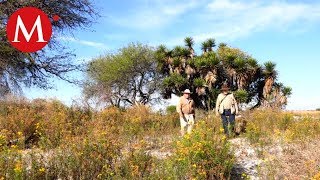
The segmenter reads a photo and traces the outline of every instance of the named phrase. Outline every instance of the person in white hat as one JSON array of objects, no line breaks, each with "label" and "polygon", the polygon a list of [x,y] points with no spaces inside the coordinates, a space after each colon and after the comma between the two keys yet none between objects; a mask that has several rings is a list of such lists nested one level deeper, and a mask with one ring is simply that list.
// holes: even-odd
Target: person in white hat
[{"label": "person in white hat", "polygon": [[181,133],[182,136],[185,134],[186,128],[189,135],[190,134],[192,130],[194,124],[195,112],[195,105],[193,100],[191,99],[190,94],[191,93],[189,89],[185,89],[187,90],[184,90],[183,94],[180,98],[178,103],[176,107],[177,112],[178,112],[180,117]]}]

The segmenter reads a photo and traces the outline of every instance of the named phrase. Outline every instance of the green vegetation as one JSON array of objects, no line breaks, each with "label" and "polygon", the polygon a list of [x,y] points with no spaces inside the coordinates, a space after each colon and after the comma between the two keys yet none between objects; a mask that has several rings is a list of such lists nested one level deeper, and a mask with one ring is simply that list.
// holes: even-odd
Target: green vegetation
[{"label": "green vegetation", "polygon": [[[232,163],[232,157],[230,153],[228,143],[224,140],[219,140],[223,135],[216,132],[212,129],[213,124],[200,123],[195,132],[196,136],[187,136],[177,142],[179,121],[176,112],[164,116],[153,112],[144,106],[138,106],[125,110],[114,107],[110,107],[98,112],[76,106],[66,107],[58,101],[35,100],[31,102],[22,99],[9,101],[2,101],[0,105],[1,112],[0,123],[0,174],[10,179],[31,179],[74,178],[86,179],[95,178],[102,179],[109,178],[122,179],[161,178],[160,169],[165,169],[167,177],[198,177],[197,172],[201,170],[202,176],[215,177],[228,177]],[[154,148],[165,149],[175,153],[174,156],[163,159],[158,159],[146,153]],[[179,153],[189,153],[188,157],[185,157],[185,164],[175,162],[183,155]],[[169,135],[170,141],[158,142],[159,135]],[[185,171],[175,171],[178,169],[193,169],[191,174],[184,174]],[[209,170],[215,167],[219,168],[213,172]],[[203,156],[207,158],[202,160]],[[197,166],[195,169],[192,165]],[[194,144],[197,140],[198,144]]]},{"label": "green vegetation", "polygon": [[316,119],[309,116],[302,116],[298,121],[294,120],[293,115],[289,113],[278,111],[266,110],[268,111],[256,111],[243,118],[247,118],[246,137],[253,143],[258,143],[264,145],[273,142],[277,139],[281,139],[285,142],[306,141],[318,137],[320,134],[320,123],[319,119]]},{"label": "green vegetation", "polygon": [[[120,109],[116,107],[110,107],[97,111],[75,105],[68,107],[55,100],[39,100],[29,101],[21,99],[20,100],[0,101],[0,178],[13,179],[52,179],[63,178],[85,179],[89,178],[102,179],[181,179],[185,178],[208,179],[228,179],[235,160],[231,144],[224,135],[219,118],[198,110],[198,120],[192,134],[179,137],[179,119],[177,114],[173,112],[175,107],[171,105],[165,115],[152,111],[144,105],[136,106],[126,109]],[[260,110],[244,114],[241,121],[246,122],[246,132],[240,135],[241,138],[247,138],[253,146],[259,148],[261,158],[268,158],[268,147],[279,144],[294,146],[320,139],[320,124],[319,117],[315,118],[302,115],[299,120],[294,120],[293,114],[272,110]],[[269,165],[276,173],[269,172],[268,177],[277,177],[283,167],[277,166],[278,160],[268,160]],[[305,166],[303,173],[308,173],[308,177],[316,176],[317,171],[316,166]],[[290,167],[296,166],[284,158],[283,163],[289,163]],[[296,150],[287,150],[282,153],[290,153]],[[307,163],[309,160],[301,161]]]},{"label": "green vegetation", "polygon": [[220,128],[210,121],[200,121],[191,135],[186,135],[180,140],[176,141],[176,151],[172,158],[174,162],[174,169],[178,179],[182,179],[190,177],[197,179],[222,179],[229,178],[232,167],[234,162],[234,158],[230,151],[230,146],[227,140],[225,135],[221,133],[213,133],[215,128],[216,129]]},{"label": "green vegetation", "polygon": [[159,46],[156,50],[146,45],[138,44],[131,44],[122,48],[117,53],[103,55],[93,60],[87,64],[87,78],[84,88],[84,93],[88,99],[96,99],[109,105],[120,107],[126,107],[138,104],[151,104],[162,97],[157,96],[161,94],[164,99],[170,98],[172,94],[180,96],[184,89],[189,88],[192,92],[192,97],[195,101],[196,107],[207,110],[213,109],[218,94],[222,84],[227,82],[235,94],[237,99],[244,105],[251,104],[252,107],[261,107],[282,108],[286,105],[288,96],[291,95],[292,89],[277,81],[278,73],[275,68],[276,64],[269,61],[261,65],[252,57],[239,49],[230,47],[225,44],[220,44],[218,48],[214,51],[215,44],[213,39],[210,39],[203,44],[203,54],[197,55],[192,47],[194,43],[191,37],[185,39],[185,47],[177,46],[170,50],[163,45]]},{"label": "green vegetation", "polygon": [[171,106],[167,106],[166,111],[167,114],[171,114],[176,113],[176,106],[174,105],[169,105]]},{"label": "green vegetation", "polygon": [[246,53],[239,49],[230,47],[222,42],[215,50],[215,39],[209,39],[201,44],[202,53],[197,55],[193,48],[194,42],[191,37],[185,38],[185,47],[177,46],[172,49],[168,49],[164,45],[160,45],[157,49],[155,55],[157,60],[159,73],[164,77],[161,90],[162,94],[165,99],[170,98],[171,94],[180,95],[184,89],[188,88],[193,92],[192,97],[195,101],[197,107],[207,110],[215,108],[215,101],[220,88],[223,83],[227,82],[231,89],[236,95],[237,99],[244,105],[251,104],[252,107],[261,107],[283,108],[287,102],[287,97],[291,95],[292,89],[283,85],[277,81],[278,73],[276,70],[276,64],[270,61],[267,62],[262,65],[258,64],[258,61]]},{"label": "green vegetation", "polygon": [[[67,75],[68,72],[79,72],[82,66],[73,59],[75,56],[71,50],[66,47],[61,43],[61,39],[67,38],[72,38],[72,33],[79,28],[88,28],[96,18],[98,15],[96,9],[93,5],[92,1],[88,0],[66,0],[54,1],[36,0],[14,1],[9,1],[0,1],[0,57],[0,95],[1,97],[8,94],[14,93],[16,94],[22,92],[22,87],[36,87],[44,89],[53,88],[52,78],[56,78],[64,80],[68,82],[75,83],[79,82],[81,79],[74,79]],[[24,7],[35,7],[40,9],[50,17],[52,17],[58,13],[60,20],[52,23],[53,32],[53,36],[46,47],[40,51],[32,53],[24,53],[14,48],[7,39],[6,30],[6,25],[9,17],[18,9]],[[60,39],[57,35],[62,36]]]},{"label": "green vegetation", "polygon": [[156,62],[154,52],[152,48],[148,46],[140,44],[131,44],[121,49],[116,54],[108,54],[92,60],[87,66],[87,72],[88,78],[85,84],[84,91],[86,98],[97,99],[108,104],[108,105],[120,107],[125,107],[140,104],[148,104],[159,98],[155,96],[159,93],[159,89],[161,82],[161,78],[157,72]]},{"label": "green vegetation", "polygon": [[[0,123],[0,175],[5,175],[0,178],[17,179],[52,179],[63,178],[88,179],[92,178],[103,179],[109,178],[122,179],[146,179],[163,177],[163,173],[167,172],[167,178],[186,177],[228,177],[233,160],[228,144],[223,135],[215,131],[219,125],[204,121],[198,124],[194,132],[196,136],[184,136],[181,141],[178,137],[179,122],[176,112],[165,115],[152,112],[144,106],[137,106],[124,110],[114,107],[110,107],[98,112],[75,106],[69,108],[57,101],[36,100],[31,102],[24,100],[15,100],[13,101],[2,101],[0,105],[1,112]],[[174,156],[158,159],[146,152],[152,150],[164,150],[174,153]],[[163,140],[159,137],[168,135],[170,140]],[[186,159],[180,161],[181,156]]]}]

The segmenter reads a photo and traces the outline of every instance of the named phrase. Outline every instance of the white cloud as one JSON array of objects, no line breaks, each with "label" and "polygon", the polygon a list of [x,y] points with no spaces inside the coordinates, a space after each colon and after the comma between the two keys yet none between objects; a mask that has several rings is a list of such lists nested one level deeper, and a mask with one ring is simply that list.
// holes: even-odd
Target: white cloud
[{"label": "white cloud", "polygon": [[183,2],[176,0],[177,1],[171,0],[172,1],[166,0],[153,0],[155,1],[150,1],[146,4],[137,4],[137,7],[135,8],[130,12],[126,12],[126,16],[115,16],[109,15],[109,20],[113,23],[122,26],[137,29],[151,29],[160,28],[167,25],[176,20],[176,18],[194,8],[200,5],[201,1],[193,0],[188,0]]},{"label": "white cloud", "polygon": [[289,3],[285,2],[275,2],[271,1],[266,3],[261,2],[257,2],[222,0],[215,0],[207,5],[205,12],[199,15],[202,24],[207,24],[207,27],[213,29],[213,31],[208,33],[199,30],[194,39],[203,40],[212,37],[232,39],[248,35],[255,32],[273,29],[285,32],[288,30],[297,29],[296,31],[303,29],[306,24],[320,21],[320,4]]},{"label": "white cloud", "polygon": [[[162,6],[162,11],[164,15],[179,15],[184,13],[191,9],[195,8],[199,2],[195,0],[191,0],[189,1],[185,1],[184,3],[172,4],[171,5],[170,1],[164,3],[167,4]],[[161,7],[160,8],[161,10]]]},{"label": "white cloud", "polygon": [[231,11],[229,10],[236,11],[243,10],[248,8],[248,4],[246,4],[239,2],[232,2],[229,0],[215,0],[207,5],[208,8],[213,11],[220,11],[222,12],[226,10]]},{"label": "white cloud", "polygon": [[[172,32],[171,30],[181,30],[181,33],[189,33],[181,35],[174,35],[177,40],[187,35],[193,36],[196,41],[202,41],[210,37],[212,37],[226,40],[230,40],[249,35],[255,32],[273,30],[284,32],[302,32],[309,28],[314,22],[318,23],[320,20],[320,3],[304,3],[280,1],[265,1],[219,0],[208,1],[202,0],[200,1],[190,0],[182,2],[181,1],[156,0],[143,4],[139,4],[130,12],[123,15],[111,18],[112,22],[118,25],[140,30],[154,30],[164,32]],[[178,21],[180,26],[176,26]]]},{"label": "white cloud", "polygon": [[61,36],[57,38],[62,41],[70,42],[78,44],[92,47],[100,49],[105,49],[107,48],[105,44],[97,42],[84,40],[77,39],[73,37],[67,36]]}]

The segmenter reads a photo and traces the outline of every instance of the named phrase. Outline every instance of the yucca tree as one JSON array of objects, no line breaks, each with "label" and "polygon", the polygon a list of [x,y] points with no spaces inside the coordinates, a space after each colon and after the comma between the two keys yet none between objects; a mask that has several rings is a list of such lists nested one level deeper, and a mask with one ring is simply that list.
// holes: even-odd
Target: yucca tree
[{"label": "yucca tree", "polygon": [[292,89],[291,87],[287,87],[282,85],[280,91],[280,95],[277,97],[279,97],[276,102],[277,102],[276,107],[279,108],[283,108],[283,106],[287,104],[288,98],[292,93]]},{"label": "yucca tree", "polygon": [[[244,106],[250,103],[256,103],[255,107],[265,106],[269,105],[275,107],[282,107],[287,101],[287,97],[290,93],[289,89],[284,89],[281,83],[276,82],[277,76],[276,65],[271,62],[266,62],[263,66],[258,64],[258,61],[239,49],[229,47],[224,43],[220,43],[218,49],[214,51],[215,43],[214,39],[208,39],[201,44],[202,54],[197,56],[192,56],[194,41],[190,36],[184,39],[185,46],[176,46],[171,51],[163,47],[159,47],[158,51],[164,52],[165,56],[158,56],[167,59],[171,56],[172,62],[166,60],[158,62],[165,62],[165,66],[169,67],[171,65],[173,69],[173,73],[162,73],[167,77],[162,90],[168,99],[172,93],[180,96],[184,88],[188,88],[193,92],[191,96],[195,101],[197,108],[212,109],[215,105],[215,101],[222,84],[226,81]],[[171,68],[166,68],[167,71]]]},{"label": "yucca tree", "polygon": [[183,53],[184,47],[180,46],[175,46],[173,49],[172,53],[174,54],[171,54],[175,57],[179,57],[183,55]]},{"label": "yucca tree", "polygon": [[185,72],[187,76],[187,79],[189,79],[193,77],[193,76],[196,72],[195,68],[188,64],[185,69]]},{"label": "yucca tree", "polygon": [[215,39],[211,38],[209,38],[206,42],[208,51],[213,51],[213,49],[216,45],[215,44]]},{"label": "yucca tree", "polygon": [[158,46],[157,51],[160,53],[167,53],[168,50],[166,46],[162,44]]},{"label": "yucca tree", "polygon": [[270,95],[272,88],[277,77],[277,71],[275,70],[276,64],[270,61],[269,61],[265,63],[264,64],[263,74],[265,79],[263,90],[263,95],[266,100],[269,94]]},{"label": "yucca tree", "polygon": [[247,70],[247,63],[245,59],[244,59],[239,58],[235,60],[235,67],[234,67],[236,74],[236,80],[237,88],[242,90],[246,88],[249,82],[248,81],[250,76]]},{"label": "yucca tree", "polygon": [[233,49],[229,47],[225,44],[220,44],[218,50],[217,48],[217,53],[218,57],[222,63],[223,65],[223,70],[226,77],[224,78],[229,80],[229,86],[230,84],[232,89],[238,83],[236,82],[237,76],[236,78],[237,72],[236,74],[234,62],[237,57],[239,53]]},{"label": "yucca tree", "polygon": [[[173,48],[172,55],[174,59],[175,62],[179,61],[179,63],[174,63],[175,69],[179,68],[180,70],[178,71],[182,71],[184,69],[181,69],[186,67],[187,58],[188,60],[190,53],[189,49],[186,48],[182,46],[177,46]],[[175,71],[177,71],[176,69]]]},{"label": "yucca tree", "polygon": [[204,41],[201,45],[201,48],[203,52],[204,55],[208,50],[208,44],[206,40],[205,43]]},{"label": "yucca tree", "polygon": [[166,68],[168,68],[168,64],[167,55],[168,50],[166,46],[164,45],[159,45],[156,50],[155,54],[157,61],[157,66],[159,71],[163,73],[166,73],[167,72]]},{"label": "yucca tree", "polygon": [[286,96],[290,96],[292,93],[292,88],[290,87],[285,86],[282,90],[283,95]]},{"label": "yucca tree", "polygon": [[173,65],[174,65],[173,50],[169,50],[165,45],[159,45],[155,53],[157,61],[158,61],[158,66],[161,70],[160,71],[165,74],[172,74],[174,72]]},{"label": "yucca tree", "polygon": [[227,44],[225,43],[219,43],[218,49],[219,48],[223,48],[227,46]]},{"label": "yucca tree", "polygon": [[245,58],[241,57],[238,57],[234,62],[233,70],[234,69],[236,73],[236,78],[237,88],[242,90],[246,89],[249,85],[251,81],[255,80],[255,75],[259,67],[257,62],[255,59],[246,57]]},{"label": "yucca tree", "polygon": [[186,46],[187,46],[190,52],[190,57],[193,58],[195,54],[195,52],[193,48],[194,42],[193,38],[189,37],[187,37],[184,39],[185,45]]}]

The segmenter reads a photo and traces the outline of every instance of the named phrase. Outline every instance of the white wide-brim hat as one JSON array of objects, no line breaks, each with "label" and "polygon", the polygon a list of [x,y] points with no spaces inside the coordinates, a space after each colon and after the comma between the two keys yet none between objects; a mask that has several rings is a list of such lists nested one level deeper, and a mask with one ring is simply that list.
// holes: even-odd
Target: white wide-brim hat
[{"label": "white wide-brim hat", "polygon": [[191,94],[190,90],[189,89],[185,89],[183,92],[183,94]]}]

